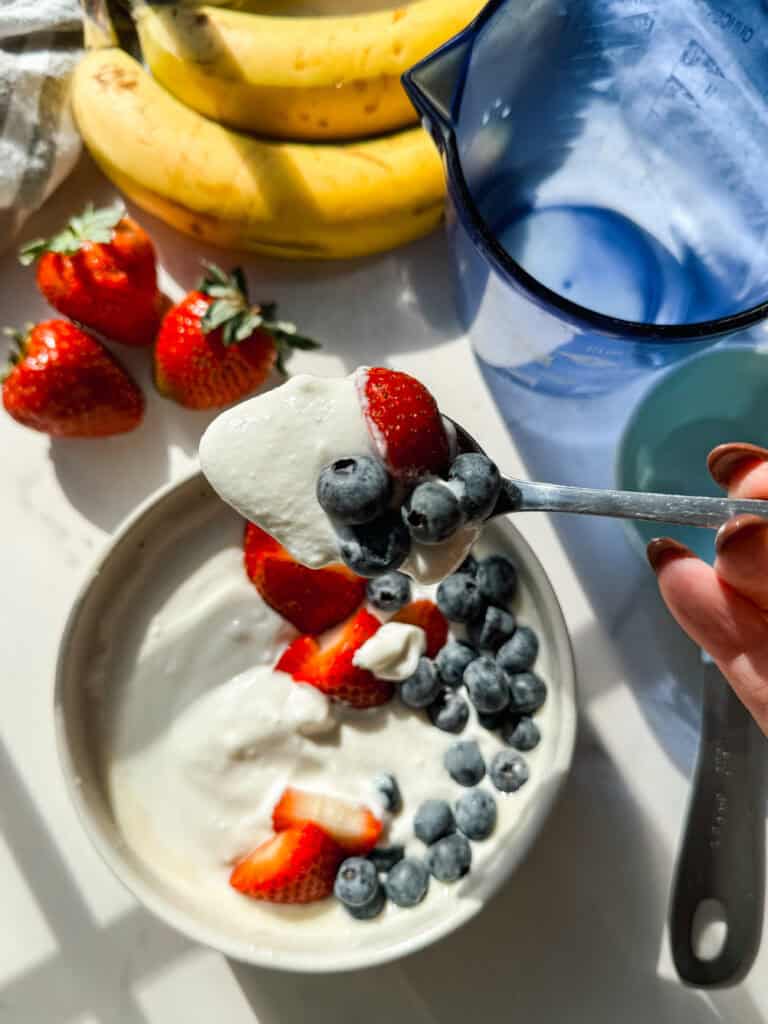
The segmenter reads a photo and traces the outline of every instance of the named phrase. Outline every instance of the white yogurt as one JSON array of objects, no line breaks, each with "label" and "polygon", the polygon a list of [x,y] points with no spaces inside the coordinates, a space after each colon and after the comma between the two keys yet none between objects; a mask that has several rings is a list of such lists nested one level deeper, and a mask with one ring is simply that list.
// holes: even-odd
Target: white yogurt
[{"label": "white yogurt", "polygon": [[[279,387],[240,404],[220,414],[205,431],[199,449],[202,470],[217,493],[237,511],[277,539],[300,562],[314,569],[340,561],[336,533],[316,498],[316,483],[322,469],[337,459],[352,455],[377,455],[362,413],[354,374],[344,378],[321,378],[298,374]],[[402,569],[421,582],[436,583],[462,562],[479,532],[469,527],[439,545],[414,544]]]},{"label": "white yogurt", "polygon": [[320,471],[340,456],[375,454],[359,405],[353,377],[324,379],[298,374],[279,387],[240,404],[218,416],[204,432],[199,449],[202,470],[218,494],[244,516],[276,538],[299,561],[314,569],[339,560],[337,539],[331,523],[317,501],[315,490]]},{"label": "white yogurt", "polygon": [[323,765],[313,752],[319,738],[337,728],[328,699],[314,687],[294,683],[288,675],[257,666],[204,693],[178,715],[150,745],[128,725],[120,737],[124,745],[142,752],[113,766],[113,783],[137,794],[149,819],[162,823],[162,841],[191,864],[210,870],[221,869],[271,835],[271,810],[290,779],[316,782],[323,777]]},{"label": "white yogurt", "polygon": [[[232,862],[269,836],[271,811],[287,783],[364,803],[384,816],[373,780],[380,772],[393,772],[403,794],[403,811],[387,820],[383,842],[403,842],[408,853],[423,858],[425,848],[412,834],[413,815],[422,801],[433,796],[454,802],[465,790],[451,779],[441,763],[446,750],[457,738],[434,728],[425,713],[404,708],[397,699],[382,707],[360,712],[329,701],[320,693],[270,668],[296,631],[263,603],[243,572],[239,528],[236,523],[226,534],[212,535],[210,528],[169,540],[161,566],[153,560],[137,582],[142,600],[129,600],[104,627],[105,669],[111,679],[103,709],[105,770],[114,817],[128,847],[195,914],[229,933],[281,948],[299,944],[296,927],[320,940],[349,944],[351,928],[363,943],[372,929],[399,936],[429,923],[441,900],[475,899],[504,873],[505,843],[531,809],[545,784],[557,735],[560,696],[554,691],[537,716],[543,742],[526,756],[532,777],[517,794],[494,793],[499,809],[498,827],[488,840],[474,843],[471,874],[454,886],[431,882],[429,894],[421,906],[409,911],[390,905],[375,922],[354,922],[334,899],[304,906],[271,905],[240,895],[227,884]],[[499,739],[479,726],[473,710],[461,739],[476,738],[487,761],[502,747]],[[523,592],[514,604],[518,617],[540,631],[542,626],[530,596]],[[550,682],[549,653],[544,645],[536,669]],[[414,598],[434,596],[434,588],[414,587]],[[500,549],[485,542],[479,554]]]},{"label": "white yogurt", "polygon": [[426,634],[422,628],[405,623],[391,622],[385,624],[356,651],[353,657],[353,664],[370,671],[379,678],[392,681],[403,681],[415,673],[420,658],[426,650]]}]

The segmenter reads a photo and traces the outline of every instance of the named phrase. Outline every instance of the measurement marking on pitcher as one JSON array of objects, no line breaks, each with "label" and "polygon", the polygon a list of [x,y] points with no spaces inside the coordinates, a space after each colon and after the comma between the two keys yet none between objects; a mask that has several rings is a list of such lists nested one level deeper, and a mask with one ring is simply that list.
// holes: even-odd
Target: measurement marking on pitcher
[{"label": "measurement marking on pitcher", "polygon": [[696,0],[697,4],[708,19],[718,27],[735,36],[744,44],[749,44],[754,36],[755,32],[753,27],[745,23],[736,14],[724,7],[711,8],[707,0]]}]

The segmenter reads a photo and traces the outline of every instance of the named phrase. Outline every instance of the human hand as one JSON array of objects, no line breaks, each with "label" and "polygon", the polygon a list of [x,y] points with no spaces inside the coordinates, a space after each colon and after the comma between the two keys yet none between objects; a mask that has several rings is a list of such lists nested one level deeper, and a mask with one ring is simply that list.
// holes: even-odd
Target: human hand
[{"label": "human hand", "polygon": [[[768,736],[768,520],[752,515],[742,515],[733,518],[717,532],[715,566],[710,566],[698,558],[685,546],[669,538],[654,539],[647,547],[648,559],[657,575],[662,596],[675,619],[692,639],[709,653],[764,733]],[[731,443],[716,447],[709,455],[708,468],[715,481],[734,498],[768,499],[768,450],[751,444]]]}]

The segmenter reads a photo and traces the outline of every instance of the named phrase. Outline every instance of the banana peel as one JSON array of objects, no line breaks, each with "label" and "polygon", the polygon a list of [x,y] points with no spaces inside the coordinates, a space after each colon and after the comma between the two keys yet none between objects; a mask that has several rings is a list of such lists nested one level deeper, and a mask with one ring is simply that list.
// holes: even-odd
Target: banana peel
[{"label": "banana peel", "polygon": [[343,144],[308,144],[262,140],[232,131],[182,104],[153,79],[138,62],[122,50],[108,44],[85,54],[71,81],[74,115],[86,146],[109,178],[133,201],[186,234],[210,244],[296,259],[330,259],[356,257],[386,250],[426,234],[438,224],[443,208],[444,182],[440,159],[425,130],[414,128],[378,138]]},{"label": "banana peel", "polygon": [[366,137],[417,123],[417,116],[400,83],[402,73],[461,30],[481,9],[485,0],[419,0],[405,7],[343,16],[301,17],[277,16],[211,6],[136,4],[133,12],[144,58],[155,79],[189,107],[220,123],[269,137],[320,141]]}]

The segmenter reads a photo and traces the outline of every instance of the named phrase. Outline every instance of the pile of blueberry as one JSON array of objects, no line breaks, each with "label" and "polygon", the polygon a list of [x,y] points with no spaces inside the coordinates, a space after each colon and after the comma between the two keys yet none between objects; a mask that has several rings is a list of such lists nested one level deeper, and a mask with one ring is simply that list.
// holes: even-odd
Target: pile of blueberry
[{"label": "pile of blueberry", "polygon": [[[501,554],[478,560],[471,554],[457,571],[439,584],[435,601],[445,617],[456,626],[461,638],[450,638],[433,659],[422,657],[414,674],[399,685],[400,699],[408,708],[425,710],[434,726],[448,733],[460,734],[469,722],[471,704],[482,727],[498,731],[505,745],[486,763],[476,740],[454,742],[446,751],[442,763],[453,781],[466,789],[452,807],[446,800],[428,799],[417,809],[413,825],[415,836],[427,846],[424,859],[406,855],[402,844],[376,848],[365,857],[349,857],[339,866],[334,893],[352,916],[362,920],[378,917],[388,900],[401,907],[415,907],[427,896],[431,877],[446,884],[457,881],[471,869],[473,842],[490,837],[497,822],[496,798],[481,783],[486,775],[498,793],[515,793],[529,779],[529,767],[519,752],[534,750],[541,738],[533,716],[547,699],[546,683],[532,670],[539,651],[539,638],[530,626],[519,624],[511,607],[519,583],[515,565]],[[317,497],[340,531],[343,560],[358,574],[369,576],[367,600],[379,610],[393,614],[411,601],[411,579],[396,570],[407,554],[412,538],[424,543],[439,543],[466,522],[479,522],[490,513],[498,495],[497,468],[483,456],[460,456],[453,464],[449,480],[420,482],[406,497],[399,514],[392,509],[394,486],[381,463],[368,457],[338,460],[321,473]],[[394,775],[382,775],[376,783],[389,813],[398,813],[403,803]],[[364,507],[368,521],[356,521]]]},{"label": "pile of blueberry", "polygon": [[[479,561],[470,555],[458,572],[446,578],[437,589],[437,604],[447,619],[465,627],[466,639],[450,639],[433,660],[422,656],[414,674],[399,685],[401,701],[411,709],[425,709],[434,726],[450,733],[461,734],[469,720],[469,701],[475,707],[480,724],[491,730],[498,730],[504,742],[520,751],[531,751],[541,739],[538,726],[531,716],[544,704],[547,694],[546,684],[532,669],[538,653],[539,641],[534,629],[518,623],[509,605],[517,590],[517,572],[512,562],[504,556],[493,555]],[[403,573],[393,572],[370,581],[366,595],[375,608],[388,612],[396,611],[410,600],[410,581]]]},{"label": "pile of blueberry", "polygon": [[413,540],[429,545],[441,544],[465,525],[477,525],[487,520],[495,505],[502,486],[499,471],[495,464],[482,453],[459,454],[451,465],[447,480],[435,479],[423,480],[409,490],[394,482],[383,463],[369,455],[357,455],[337,459],[321,471],[316,490],[318,502],[332,521],[339,537],[339,550],[344,563],[359,576],[374,577],[398,569],[408,556]]},{"label": "pile of blueberry", "polygon": [[[405,855],[404,847],[400,845],[373,849],[366,857],[348,857],[339,867],[333,893],[353,917],[364,920],[378,916],[388,900],[407,909],[421,903],[427,893],[431,876],[443,883],[453,883],[468,873],[472,859],[471,840],[477,841],[489,838],[495,826],[497,815],[496,801],[487,790],[476,787],[470,789],[457,800],[453,808],[443,799],[431,799],[424,801],[415,813],[413,825],[415,836],[428,847],[424,860]],[[376,782],[386,802],[387,809],[395,813],[402,805],[397,783],[392,775],[383,775]],[[455,755],[457,766],[463,755]],[[494,768],[495,758],[490,771],[492,780]],[[483,765],[481,777],[486,773]]]}]

